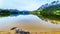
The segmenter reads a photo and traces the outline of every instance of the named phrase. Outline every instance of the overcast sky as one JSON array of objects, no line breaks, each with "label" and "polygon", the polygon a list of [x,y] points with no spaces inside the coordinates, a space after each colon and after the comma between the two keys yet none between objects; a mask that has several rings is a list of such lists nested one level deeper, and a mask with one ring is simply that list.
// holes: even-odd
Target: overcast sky
[{"label": "overcast sky", "polygon": [[12,9],[25,10],[36,10],[37,9],[42,5],[46,3],[51,3],[53,1],[57,1],[55,0],[0,0],[0,8],[5,9]]}]

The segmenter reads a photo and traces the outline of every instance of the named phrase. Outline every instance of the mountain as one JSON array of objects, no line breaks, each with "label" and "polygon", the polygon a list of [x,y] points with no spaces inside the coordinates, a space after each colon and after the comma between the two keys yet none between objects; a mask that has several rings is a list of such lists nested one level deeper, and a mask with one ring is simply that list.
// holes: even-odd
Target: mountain
[{"label": "mountain", "polygon": [[[36,10],[36,15],[40,17],[42,19],[47,20],[51,20],[51,23],[55,24],[60,24],[60,5],[60,1],[54,1],[49,4],[48,3],[44,5],[43,5]],[[58,22],[59,22],[59,23],[58,23]]]},{"label": "mountain", "polygon": [[9,9],[10,12],[21,12],[19,10],[15,9]]},{"label": "mountain", "polygon": [[46,8],[50,6],[52,6],[60,4],[60,1],[54,1],[49,4],[47,3],[38,8],[38,10]]}]

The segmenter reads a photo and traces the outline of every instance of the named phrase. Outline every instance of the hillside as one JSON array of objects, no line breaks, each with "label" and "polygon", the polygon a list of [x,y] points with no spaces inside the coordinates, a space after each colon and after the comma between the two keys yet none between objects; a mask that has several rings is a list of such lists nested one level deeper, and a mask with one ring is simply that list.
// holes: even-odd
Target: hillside
[{"label": "hillside", "polygon": [[40,18],[44,19],[48,19],[52,21],[52,23],[54,23],[58,24],[59,21],[60,23],[60,3],[56,3],[55,5],[53,4],[49,6],[42,9],[40,9],[41,7],[35,12],[39,12],[41,13],[37,15],[41,17]]}]

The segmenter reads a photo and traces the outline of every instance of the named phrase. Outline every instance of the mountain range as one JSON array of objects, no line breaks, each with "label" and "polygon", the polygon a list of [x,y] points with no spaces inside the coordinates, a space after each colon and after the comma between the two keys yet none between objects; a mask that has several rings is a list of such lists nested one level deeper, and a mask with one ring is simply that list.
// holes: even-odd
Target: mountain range
[{"label": "mountain range", "polygon": [[47,3],[38,8],[39,9],[37,10],[42,9],[52,6],[60,4],[60,1],[52,1],[54,2],[49,3],[51,4]]}]

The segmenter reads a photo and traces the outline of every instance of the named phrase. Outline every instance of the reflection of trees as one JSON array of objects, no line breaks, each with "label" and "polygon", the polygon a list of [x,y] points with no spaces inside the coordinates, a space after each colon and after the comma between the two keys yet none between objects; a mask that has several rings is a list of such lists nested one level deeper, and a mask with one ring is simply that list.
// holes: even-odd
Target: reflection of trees
[{"label": "reflection of trees", "polygon": [[9,10],[5,9],[7,10],[0,9],[0,17],[7,16],[11,15],[10,14]]},{"label": "reflection of trees", "polygon": [[36,13],[34,14],[40,17],[40,18],[46,21],[49,20],[51,20],[52,23],[57,24],[58,24],[58,23],[60,20],[60,4],[52,6],[50,6],[41,10],[40,9],[35,11]]},{"label": "reflection of trees", "polygon": [[51,19],[51,23],[56,24],[60,24],[60,21],[52,20]]},{"label": "reflection of trees", "polygon": [[12,10],[12,12],[8,9],[0,9],[0,17],[1,17],[9,16],[13,14],[18,14],[18,12],[13,12]]}]

